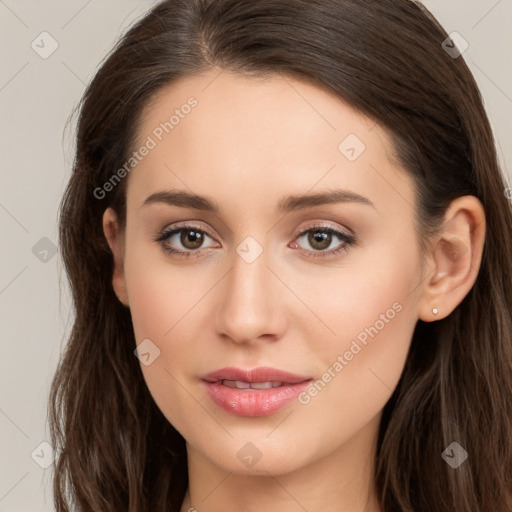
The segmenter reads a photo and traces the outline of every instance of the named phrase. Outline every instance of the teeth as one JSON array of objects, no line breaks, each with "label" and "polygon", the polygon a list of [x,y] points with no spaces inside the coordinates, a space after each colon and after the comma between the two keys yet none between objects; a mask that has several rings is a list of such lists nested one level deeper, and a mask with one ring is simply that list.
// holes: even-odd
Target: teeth
[{"label": "teeth", "polygon": [[271,389],[273,386],[271,381],[267,381],[269,382],[264,382],[258,383],[255,382],[250,384],[253,389]]},{"label": "teeth", "polygon": [[237,381],[223,380],[222,383],[225,386],[233,388],[244,389],[250,388],[250,384],[246,382],[241,381]]},{"label": "teeth", "polygon": [[222,383],[223,385],[231,388],[244,389],[250,389],[248,388],[257,389],[269,389],[282,386],[283,383],[280,381],[254,382],[252,383],[241,381],[223,380]]}]

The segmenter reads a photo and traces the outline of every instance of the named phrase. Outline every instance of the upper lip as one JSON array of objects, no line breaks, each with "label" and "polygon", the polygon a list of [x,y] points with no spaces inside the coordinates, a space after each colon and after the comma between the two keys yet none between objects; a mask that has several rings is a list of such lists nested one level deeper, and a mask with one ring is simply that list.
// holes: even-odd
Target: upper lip
[{"label": "upper lip", "polygon": [[260,367],[252,369],[244,369],[233,367],[226,367],[207,374],[201,377],[204,381],[214,382],[226,380],[249,382],[249,383],[258,382],[279,381],[284,383],[293,384],[309,380],[313,377],[299,375],[271,367]]}]

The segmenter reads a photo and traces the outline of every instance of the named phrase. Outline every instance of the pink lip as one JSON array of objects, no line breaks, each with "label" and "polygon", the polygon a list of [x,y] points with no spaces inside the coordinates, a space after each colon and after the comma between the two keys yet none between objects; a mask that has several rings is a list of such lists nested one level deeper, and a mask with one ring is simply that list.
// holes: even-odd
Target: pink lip
[{"label": "pink lip", "polygon": [[[252,417],[269,415],[284,407],[295,399],[310,383],[312,377],[298,375],[268,367],[263,367],[247,370],[232,367],[221,369],[201,377],[208,393],[213,402],[226,411],[236,415]],[[282,382],[279,386],[266,389],[240,389],[226,386],[222,384],[223,380],[253,383],[275,381]]]}]

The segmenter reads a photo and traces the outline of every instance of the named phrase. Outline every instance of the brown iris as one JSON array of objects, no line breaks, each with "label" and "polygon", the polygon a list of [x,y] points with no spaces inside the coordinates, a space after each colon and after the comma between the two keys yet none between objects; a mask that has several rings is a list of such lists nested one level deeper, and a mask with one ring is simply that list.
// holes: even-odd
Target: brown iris
[{"label": "brown iris", "polygon": [[204,236],[201,232],[191,229],[186,229],[181,232],[180,240],[184,247],[191,250],[198,249],[201,245],[203,241]]},{"label": "brown iris", "polygon": [[[321,250],[326,249],[330,245],[332,240],[332,236],[330,233],[323,231],[310,231],[308,235],[308,241],[314,249]],[[319,243],[319,246],[314,245]]]}]

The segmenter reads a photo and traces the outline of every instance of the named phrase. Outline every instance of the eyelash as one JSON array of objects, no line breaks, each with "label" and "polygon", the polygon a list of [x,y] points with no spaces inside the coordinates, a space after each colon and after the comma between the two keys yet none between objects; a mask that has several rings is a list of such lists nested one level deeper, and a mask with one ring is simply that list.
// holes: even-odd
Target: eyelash
[{"label": "eyelash", "polygon": [[[336,256],[346,251],[357,242],[356,237],[343,232],[334,228],[317,224],[314,224],[301,231],[295,236],[294,240],[302,237],[310,232],[322,232],[334,235],[343,242],[338,248],[327,251],[312,251],[304,250],[313,256],[323,258]],[[198,257],[201,249],[183,251],[175,250],[164,243],[174,235],[183,231],[191,230],[208,236],[213,239],[207,232],[192,225],[181,225],[163,231],[158,233],[154,241],[160,244],[162,248],[167,254],[180,258]]]}]

